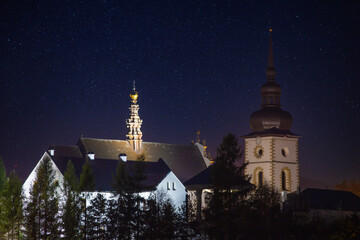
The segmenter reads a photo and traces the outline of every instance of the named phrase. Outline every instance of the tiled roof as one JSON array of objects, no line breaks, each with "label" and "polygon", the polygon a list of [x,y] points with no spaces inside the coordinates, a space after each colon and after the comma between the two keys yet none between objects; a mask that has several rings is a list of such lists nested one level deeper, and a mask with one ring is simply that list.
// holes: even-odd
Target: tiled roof
[{"label": "tiled roof", "polygon": [[128,160],[136,160],[137,155],[132,148],[128,142],[123,140],[100,139],[90,138],[79,138],[78,145],[81,151],[84,155],[89,152],[95,153],[95,157],[99,159],[108,159],[119,160],[119,154],[126,153]]},{"label": "tiled roof", "polygon": [[[147,142],[142,142],[142,151],[145,155],[145,161],[154,162],[158,161],[161,157],[178,178],[183,182],[187,180],[203,170],[207,167],[201,154],[197,146],[195,145],[180,145],[159,143]],[[78,144],[81,151],[84,154],[91,152],[95,153],[95,159],[108,159],[119,160],[119,154],[126,154],[128,160],[136,160],[137,156],[136,153],[127,141],[121,140],[113,140],[89,138],[79,138]]]},{"label": "tiled roof", "polygon": [[295,197],[286,201],[286,206],[293,210],[302,211],[307,211],[313,209],[333,210],[356,211],[360,211],[360,197],[351,192],[325,189],[320,189],[308,188]]},{"label": "tiled roof", "polygon": [[[201,172],[184,183],[184,184],[188,190],[201,189],[210,188],[214,185],[211,182],[211,172],[213,168],[216,165],[211,165],[211,166]],[[241,177],[234,177],[233,176],[231,185],[234,186],[234,189],[244,188],[252,186],[252,184],[248,182],[248,181]]]},{"label": "tiled roof", "polygon": [[[89,160],[92,169],[94,173],[95,180],[96,186],[96,190],[103,191],[112,191],[113,176],[115,176],[117,166],[120,160],[106,159],[97,159],[93,160]],[[144,162],[145,167],[144,174],[147,178],[141,183],[143,186],[143,190],[154,189],[165,177],[171,170],[169,168],[163,160],[159,159],[158,161],[154,162]],[[63,152],[71,152],[76,149],[76,146],[70,146],[66,147],[60,146],[59,149],[56,145],[51,147],[55,150],[55,154],[52,158],[63,175],[66,170],[66,167],[69,160],[71,160],[74,165],[75,173],[79,178],[82,171],[82,167],[86,160],[82,157],[74,156],[64,156]],[[135,161],[126,161],[127,170],[129,175],[133,175],[133,172]]]},{"label": "tiled roof", "polygon": [[151,161],[155,161],[161,157],[178,178],[183,182],[189,179],[197,174],[203,170],[207,168],[203,158],[197,146],[195,145],[183,145],[167,144],[147,142],[142,142],[142,149],[145,157]]}]

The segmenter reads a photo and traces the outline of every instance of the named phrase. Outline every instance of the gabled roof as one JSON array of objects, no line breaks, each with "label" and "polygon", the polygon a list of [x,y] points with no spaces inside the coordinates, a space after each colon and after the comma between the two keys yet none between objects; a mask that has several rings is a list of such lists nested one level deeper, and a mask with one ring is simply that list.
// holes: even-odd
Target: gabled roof
[{"label": "gabled roof", "polygon": [[[205,161],[197,146],[193,144],[185,145],[168,144],[149,142],[142,142],[142,153],[145,153],[145,162],[157,162],[161,157],[178,178],[183,182],[185,181],[207,168]],[[91,138],[80,138],[78,142],[78,146],[83,156],[90,152],[95,153],[95,159],[107,159],[118,160],[120,154],[126,154],[128,160],[136,160],[137,154],[130,145],[128,141],[121,140],[99,139]]]},{"label": "gabled roof", "polygon": [[151,161],[155,161],[161,157],[178,178],[183,182],[189,179],[203,170],[207,168],[204,159],[201,154],[198,147],[195,145],[182,145],[168,144],[148,142],[142,142],[142,149],[144,154],[146,159],[147,158]]},{"label": "gabled roof", "polygon": [[[114,189],[112,187],[113,177],[116,173],[116,169],[118,165],[120,160],[108,159],[96,159],[94,160],[89,160],[90,165],[94,173],[95,180],[96,186],[96,190],[101,191],[111,191]],[[75,173],[79,178],[82,171],[82,167],[86,160],[86,158],[83,158],[81,154],[78,154],[80,151],[77,146],[58,146],[51,146],[55,150],[55,154],[52,158],[54,162],[59,169],[62,174],[64,175],[68,161],[71,160],[74,165]],[[144,174],[147,178],[141,183],[143,186],[143,191],[154,190],[156,187],[171,171],[170,169],[162,159],[157,160],[159,161],[153,162],[144,162],[145,167]],[[129,161],[125,162],[129,176],[133,175],[133,171],[136,161]],[[64,153],[76,153],[72,156],[68,156]]]},{"label": "gabled roof", "polygon": [[[188,190],[203,189],[208,189],[213,187],[213,185],[211,182],[211,172],[215,165],[216,164],[214,164],[209,167],[193,177],[184,183],[184,184]],[[252,184],[243,178],[241,177],[235,177],[230,179],[232,179],[232,181],[231,185],[234,186],[234,189],[243,189],[252,186]]]},{"label": "gabled roof", "polygon": [[355,211],[360,211],[360,197],[351,192],[345,191],[334,190],[324,189],[320,189],[308,188],[293,198],[286,201],[286,206],[293,210],[300,211],[308,211],[313,209],[326,210],[332,210]]},{"label": "gabled roof", "polygon": [[120,140],[105,139],[87,138],[80,138],[78,141],[78,145],[83,155],[87,155],[85,154],[91,152],[95,153],[95,157],[99,159],[108,159],[119,160],[119,154],[126,153],[128,160],[136,160],[137,155],[133,149],[130,145],[128,141]]}]

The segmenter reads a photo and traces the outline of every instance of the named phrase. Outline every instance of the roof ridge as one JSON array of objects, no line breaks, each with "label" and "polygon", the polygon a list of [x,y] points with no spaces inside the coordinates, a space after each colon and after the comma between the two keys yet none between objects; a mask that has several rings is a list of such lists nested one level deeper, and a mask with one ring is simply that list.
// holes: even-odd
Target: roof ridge
[{"label": "roof ridge", "polygon": [[106,141],[116,141],[127,142],[127,140],[113,139],[96,138],[95,138],[83,137],[78,140],[91,140]]},{"label": "roof ridge", "polygon": [[189,147],[194,146],[196,145],[188,144],[189,145],[181,144],[177,144],[167,143],[153,142],[147,142],[143,141],[142,143],[151,144],[156,144],[167,145],[180,146]]}]

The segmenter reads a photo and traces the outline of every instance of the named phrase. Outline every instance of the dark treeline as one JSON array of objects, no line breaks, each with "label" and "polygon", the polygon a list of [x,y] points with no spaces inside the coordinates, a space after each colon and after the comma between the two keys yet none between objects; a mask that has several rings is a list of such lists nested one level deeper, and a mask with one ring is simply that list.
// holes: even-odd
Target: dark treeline
[{"label": "dark treeline", "polygon": [[96,186],[94,175],[88,161],[84,165],[79,179],[75,174],[74,165],[69,160],[64,176],[64,181],[58,181],[55,177],[51,159],[46,158],[39,164],[33,186],[31,187],[29,197],[25,198],[22,192],[22,183],[13,171],[7,176],[3,163],[0,158],[0,239],[188,239],[360,239],[360,223],[358,215],[354,214],[348,217],[340,219],[326,219],[282,210],[280,195],[265,184],[262,188],[256,189],[252,187],[239,190],[233,190],[233,183],[238,178],[250,179],[243,174],[244,166],[237,167],[236,162],[241,156],[242,152],[235,136],[228,134],[218,148],[217,155],[211,174],[212,192],[207,198],[208,206],[202,210],[202,218],[197,218],[190,201],[180,209],[176,209],[171,201],[164,192],[158,192],[145,199],[139,193],[143,188],[142,183],[145,179],[144,172],[144,155],[139,156],[130,177],[126,163],[120,161],[118,165],[112,182],[113,192],[104,194],[95,192]]}]

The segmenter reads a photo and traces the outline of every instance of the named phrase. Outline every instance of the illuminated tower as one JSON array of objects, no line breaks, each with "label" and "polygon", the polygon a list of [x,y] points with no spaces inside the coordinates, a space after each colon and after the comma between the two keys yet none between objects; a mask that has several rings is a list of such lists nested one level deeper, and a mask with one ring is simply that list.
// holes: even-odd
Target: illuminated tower
[{"label": "illuminated tower", "polygon": [[292,117],[290,113],[281,109],[280,101],[281,93],[281,87],[275,81],[276,74],[273,55],[271,30],[270,28],[268,66],[266,70],[267,81],[261,86],[262,108],[251,115],[250,120],[251,133],[245,136],[245,160],[248,164],[245,170],[246,174],[251,176],[251,182],[257,186],[261,186],[266,183],[275,190],[290,192],[296,191],[299,186],[299,172],[298,149],[298,140],[300,136],[293,134],[290,130],[292,123]]},{"label": "illuminated tower", "polygon": [[141,149],[142,137],[141,127],[142,121],[139,116],[138,111],[139,113],[139,105],[137,104],[137,100],[139,95],[135,87],[135,80],[133,83],[133,90],[130,95],[131,100],[130,113],[130,118],[126,120],[128,130],[127,139],[133,148],[135,152],[140,153]]}]

